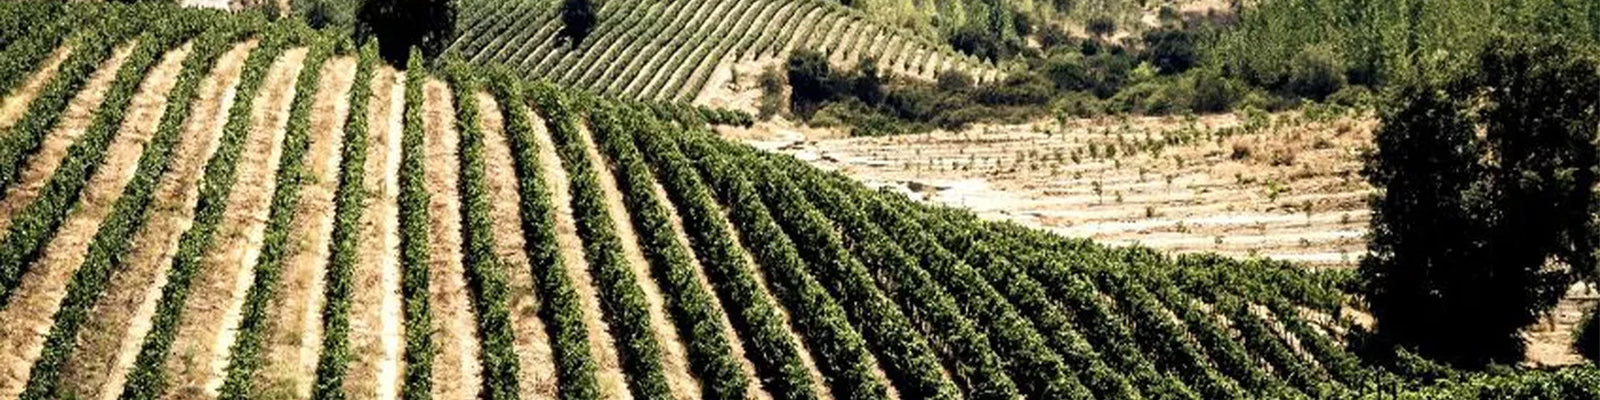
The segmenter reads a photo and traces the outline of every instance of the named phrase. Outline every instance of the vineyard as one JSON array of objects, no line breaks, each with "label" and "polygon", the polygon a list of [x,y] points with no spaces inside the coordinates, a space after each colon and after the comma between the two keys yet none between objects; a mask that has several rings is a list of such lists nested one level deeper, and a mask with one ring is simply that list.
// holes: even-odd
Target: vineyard
[{"label": "vineyard", "polygon": [[879,191],[797,160],[719,138],[708,125],[733,119],[727,113],[601,97],[589,92],[518,79],[524,72],[455,62],[429,68],[417,56],[402,70],[383,64],[376,49],[295,24],[166,4],[0,3],[0,186],[0,399],[312,398],[325,399],[627,399],[1091,399],[1600,397],[1600,372],[1590,367],[1498,373],[1463,373],[1401,352],[1400,366],[1378,367],[1348,348],[1364,327],[1352,320],[1342,274],[1312,272],[1295,264],[1200,255],[1170,256],[1142,247],[1108,247]]},{"label": "vineyard", "polygon": [[945,71],[961,71],[981,82],[996,81],[1003,75],[993,63],[972,58],[911,32],[872,21],[859,11],[825,0],[783,0],[739,1],[734,0],[608,1],[597,11],[599,23],[587,39],[575,44],[560,34],[559,2],[551,0],[463,1],[457,37],[448,50],[473,63],[506,66],[523,78],[547,80],[561,86],[628,99],[670,101],[693,101],[701,94],[716,71],[735,63],[783,57],[795,49],[813,49],[825,54],[838,65],[853,67],[859,59],[874,58],[883,71],[928,80]]}]

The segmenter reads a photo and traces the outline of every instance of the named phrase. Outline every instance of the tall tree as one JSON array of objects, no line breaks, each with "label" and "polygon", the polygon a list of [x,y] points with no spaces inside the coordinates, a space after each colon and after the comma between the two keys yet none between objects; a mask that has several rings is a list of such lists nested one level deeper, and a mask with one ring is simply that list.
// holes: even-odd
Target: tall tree
[{"label": "tall tree", "polygon": [[455,35],[457,8],[454,0],[365,0],[357,14],[357,37],[363,40],[375,38],[379,41],[379,55],[392,65],[401,66],[406,62],[411,48],[416,46],[426,58],[433,58],[441,54]]},{"label": "tall tree", "polygon": [[563,24],[560,34],[570,44],[575,47],[587,38],[589,34],[597,23],[597,10],[593,0],[563,0],[561,8],[561,16]]},{"label": "tall tree", "polygon": [[1364,175],[1379,191],[1372,201],[1372,240],[1361,266],[1366,298],[1378,322],[1377,335],[1382,342],[1412,348],[1422,355],[1465,367],[1521,362],[1526,346],[1519,332],[1553,307],[1576,275],[1593,272],[1597,241],[1591,216],[1595,214],[1596,142],[1600,121],[1600,59],[1561,38],[1516,37],[1498,41],[1480,53],[1477,72],[1440,85],[1418,78],[1397,92],[1376,136],[1376,151],[1368,157]]}]

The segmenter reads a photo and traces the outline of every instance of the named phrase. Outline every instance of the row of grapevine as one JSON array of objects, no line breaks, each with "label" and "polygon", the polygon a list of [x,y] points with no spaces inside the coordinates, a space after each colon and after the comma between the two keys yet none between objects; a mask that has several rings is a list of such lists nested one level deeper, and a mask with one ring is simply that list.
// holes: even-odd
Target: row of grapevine
[{"label": "row of grapevine", "polygon": [[74,272],[62,300],[53,317],[54,323],[45,339],[44,351],[32,367],[22,399],[49,399],[61,397],[58,393],[62,371],[72,358],[73,342],[89,318],[89,312],[112,280],[118,277],[123,254],[128,250],[134,232],[139,230],[147,219],[157,180],[167,169],[174,148],[182,138],[179,133],[201,81],[219,55],[229,47],[244,30],[212,21],[215,26],[197,38],[177,77],[176,82],[167,95],[168,99],[156,132],[140,156],[138,168],[117,199],[112,211],[101,224],[88,245],[84,260]]},{"label": "row of grapevine", "polygon": [[105,151],[120,128],[127,108],[147,72],[153,67],[163,53],[195,33],[191,30],[181,30],[161,35],[145,34],[135,40],[132,51],[122,63],[105,98],[95,111],[91,124],[79,139],[73,143],[59,165],[47,180],[39,195],[13,216],[4,238],[0,240],[0,271],[5,271],[0,282],[0,306],[8,304],[12,290],[38,257],[77,200],[88,179],[104,159]]},{"label": "row of grapevine", "polygon": [[[809,188],[807,192],[817,205],[837,222],[841,231],[856,244],[858,258],[877,272],[880,286],[892,291],[899,286],[902,307],[909,310],[926,308],[925,334],[938,348],[967,353],[945,357],[968,360],[980,386],[971,385],[967,398],[1014,398],[1017,394],[1012,379],[1031,397],[1062,398],[1089,396],[1087,389],[1082,386],[1054,351],[1043,347],[1043,341],[1028,327],[1017,324],[1017,319],[996,320],[990,315],[977,315],[970,319],[956,306],[971,298],[974,290],[964,276],[953,276],[948,258],[920,263],[911,254],[934,255],[926,242],[911,242],[904,248],[886,235],[885,230],[900,228],[891,220],[869,216],[869,209],[835,188],[804,177],[797,177]],[[991,350],[989,335],[976,330],[978,326],[989,326],[996,342],[1000,343],[1001,351]],[[995,303],[969,308],[975,315],[981,310],[997,310]],[[1011,365],[1009,378],[1003,365]]]},{"label": "row of grapevine", "polygon": [[287,29],[270,28],[265,31],[259,47],[252,51],[246,60],[242,77],[236,90],[243,95],[230,107],[221,142],[212,158],[207,161],[200,186],[200,194],[193,224],[180,238],[178,250],[169,267],[166,285],[162,288],[151,330],[142,343],[134,368],[129,374],[120,398],[124,400],[153,399],[162,396],[167,387],[166,364],[182,315],[191,284],[200,267],[202,256],[210,251],[227,205],[227,199],[234,188],[238,160],[249,132],[252,105],[271,63],[294,40]]},{"label": "row of grapevine", "polygon": [[433,361],[436,344],[432,341],[433,329],[429,292],[429,263],[431,259],[430,224],[428,213],[430,193],[426,187],[424,133],[422,114],[423,101],[422,88],[427,72],[422,66],[420,53],[413,49],[405,73],[404,108],[398,198],[399,209],[401,288],[404,305],[404,383],[400,393],[405,400],[431,399]]},{"label": "row of grapevine", "polygon": [[462,263],[467,269],[469,288],[473,295],[481,347],[480,353],[483,375],[483,387],[480,397],[491,399],[514,399],[518,398],[517,385],[518,360],[514,351],[511,312],[508,307],[510,292],[505,266],[494,251],[495,239],[490,215],[493,211],[486,191],[483,132],[480,128],[476,93],[479,85],[463,67],[453,65],[448,72],[455,99],[456,124],[461,136],[459,146],[461,217],[465,247],[462,254]]},{"label": "row of grapevine", "polygon": [[541,300],[540,317],[546,324],[555,358],[560,398],[567,400],[595,399],[599,396],[595,373],[596,367],[587,338],[588,330],[584,323],[579,299],[564,259],[557,249],[555,209],[540,170],[538,143],[533,137],[535,130],[521,86],[504,71],[491,75],[491,88],[501,109],[520,193],[518,208],[526,249]]},{"label": "row of grapevine", "polygon": [[848,322],[845,310],[810,272],[801,259],[795,245],[781,230],[743,171],[714,148],[710,138],[686,136],[683,148],[725,206],[744,245],[762,269],[774,296],[784,303],[798,332],[807,342],[821,371],[828,379],[833,397],[843,399],[887,399],[887,385],[874,373],[878,363],[872,358],[862,337]]},{"label": "row of grapevine", "polygon": [[691,253],[677,240],[677,233],[672,229],[666,210],[655,197],[653,180],[632,142],[632,132],[654,133],[655,127],[647,127],[642,113],[636,110],[605,106],[590,115],[597,143],[610,157],[612,170],[639,236],[640,244],[665,295],[667,306],[688,350],[691,367],[702,383],[702,398],[727,399],[743,399],[747,397],[749,381],[732,355],[731,344],[721,320],[722,311],[713,304],[709,293],[704,291],[690,261]]},{"label": "row of grapevine", "polygon": [[260,389],[255,386],[256,374],[262,367],[262,347],[267,323],[268,307],[277,292],[285,257],[291,244],[289,234],[291,226],[305,221],[296,221],[294,209],[301,199],[301,189],[306,179],[305,164],[310,142],[310,111],[321,77],[323,61],[330,57],[331,46],[323,40],[311,43],[300,74],[295,82],[295,95],[291,103],[276,179],[277,183],[273,194],[261,249],[254,262],[254,279],[246,294],[237,334],[230,348],[226,375],[219,398],[232,400],[249,398]]},{"label": "row of grapevine", "polygon": [[757,168],[755,175],[758,189],[774,216],[812,268],[813,273],[839,300],[849,318],[861,331],[878,356],[890,378],[904,395],[922,398],[957,398],[954,385],[942,376],[939,362],[923,337],[914,330],[904,314],[874,282],[870,273],[846,250],[838,233],[832,229],[826,217],[812,207],[786,177]]},{"label": "row of grapevine", "polygon": [[344,125],[337,187],[334,197],[335,219],[331,235],[330,252],[325,274],[324,301],[321,313],[323,337],[316,370],[313,397],[320,399],[344,399],[344,382],[351,359],[350,338],[350,311],[354,281],[354,269],[358,259],[360,224],[365,211],[367,194],[364,181],[368,147],[368,108],[372,92],[371,85],[377,61],[376,44],[370,44],[360,49],[354,81],[348,95],[349,113]]},{"label": "row of grapevine", "polygon": [[635,396],[647,398],[671,396],[661,361],[660,343],[652,329],[646,301],[638,279],[628,265],[623,255],[623,246],[611,217],[607,212],[595,162],[586,151],[586,140],[579,124],[579,114],[564,95],[547,86],[534,87],[534,101],[546,119],[546,125],[569,178],[573,213],[579,235],[583,240],[585,258],[597,285],[604,317],[617,338],[627,338],[616,343],[631,390]]},{"label": "row of grapevine", "polygon": [[[729,0],[677,0],[657,3],[627,0],[605,3],[599,11],[599,23],[584,41],[573,45],[559,35],[558,6],[552,2],[467,2],[459,25],[461,34],[451,45],[449,50],[474,63],[512,66],[528,78],[543,78],[563,85],[635,99],[690,100],[700,92],[722,60],[781,56],[797,46],[821,49],[845,63],[865,57],[877,58],[887,70],[927,78],[947,67],[924,65],[952,59],[959,60],[953,67],[985,81],[998,77],[997,68],[953,51],[901,29],[886,29],[842,6],[819,0],[779,0],[750,2]],[[827,43],[852,37],[843,31],[814,35],[810,30],[834,26],[870,29],[875,34],[844,47]],[[908,54],[938,54],[941,58],[907,59]],[[817,24],[819,18],[837,24]]]},{"label": "row of grapevine", "polygon": [[[746,261],[746,255],[728,228],[728,220],[675,142],[666,136],[678,133],[658,126],[653,132],[644,132],[634,137],[642,154],[648,159],[657,177],[675,205],[691,243],[709,280],[717,291],[727,312],[763,382],[763,387],[777,400],[812,400],[818,398],[816,383],[811,380],[801,358],[799,345],[791,336],[776,303],[756,279],[754,267]],[[628,144],[618,144],[622,153],[628,152]]]}]

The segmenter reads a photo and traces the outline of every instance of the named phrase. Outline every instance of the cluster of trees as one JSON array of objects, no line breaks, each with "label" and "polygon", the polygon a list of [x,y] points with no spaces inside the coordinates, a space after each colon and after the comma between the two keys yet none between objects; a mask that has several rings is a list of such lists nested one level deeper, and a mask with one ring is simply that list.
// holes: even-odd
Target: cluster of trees
[{"label": "cluster of trees", "polygon": [[[1381,193],[1373,200],[1371,253],[1361,264],[1363,292],[1379,325],[1370,347],[1380,355],[1395,346],[1411,349],[1425,357],[1468,367],[1520,363],[1526,343],[1518,333],[1554,307],[1574,280],[1600,281],[1595,261],[1600,248],[1595,216],[1600,207],[1594,189],[1600,169],[1596,146],[1600,124],[1600,56],[1580,41],[1565,37],[1514,35],[1493,41],[1467,63],[1474,68],[1452,77],[1442,65],[1421,67],[1395,90],[1363,174]],[[1597,341],[1591,320],[1587,340]]]}]

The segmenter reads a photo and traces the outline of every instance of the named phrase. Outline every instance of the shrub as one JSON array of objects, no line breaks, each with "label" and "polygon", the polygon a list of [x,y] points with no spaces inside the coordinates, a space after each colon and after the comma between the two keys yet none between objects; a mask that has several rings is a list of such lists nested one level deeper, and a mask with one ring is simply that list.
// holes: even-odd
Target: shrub
[{"label": "shrub", "polygon": [[1189,76],[1185,79],[1192,88],[1192,95],[1189,108],[1197,112],[1221,112],[1229,110],[1233,103],[1239,100],[1241,94],[1237,84],[1231,80],[1212,70],[1199,70]]},{"label": "shrub", "polygon": [[856,76],[852,80],[851,92],[856,98],[869,105],[878,105],[884,100],[883,80],[879,73],[876,61],[870,58],[863,58],[858,64]]},{"label": "shrub", "polygon": [[1046,61],[1043,71],[1059,90],[1072,91],[1078,91],[1087,90],[1094,87],[1095,83],[1088,69],[1084,64],[1084,58],[1076,55],[1064,55],[1052,57]]},{"label": "shrub", "polygon": [[1102,38],[1115,32],[1116,28],[1116,23],[1111,17],[1102,15],[1090,18],[1087,22],[1085,28],[1088,32]]},{"label": "shrub", "polygon": [[1315,100],[1320,101],[1343,88],[1345,84],[1345,80],[1339,56],[1330,48],[1325,46],[1312,46],[1304,49],[1292,59],[1288,88],[1295,95]]},{"label": "shrub", "polygon": [[1048,51],[1060,46],[1070,45],[1072,40],[1070,36],[1059,26],[1052,24],[1048,24],[1038,29],[1038,39],[1043,49]]},{"label": "shrub", "polygon": [[938,89],[946,91],[964,91],[972,88],[974,84],[973,79],[966,73],[956,70],[946,70],[938,73],[936,78]]},{"label": "shrub", "polygon": [[1163,74],[1176,74],[1184,72],[1194,66],[1198,59],[1197,42],[1195,32],[1184,30],[1164,29],[1145,33],[1143,37],[1143,41],[1146,47],[1145,60],[1155,66]]},{"label": "shrub", "polygon": [[757,80],[762,90],[762,95],[758,110],[758,117],[765,120],[784,111],[787,105],[784,92],[787,81],[778,68],[774,66],[764,70]]}]

